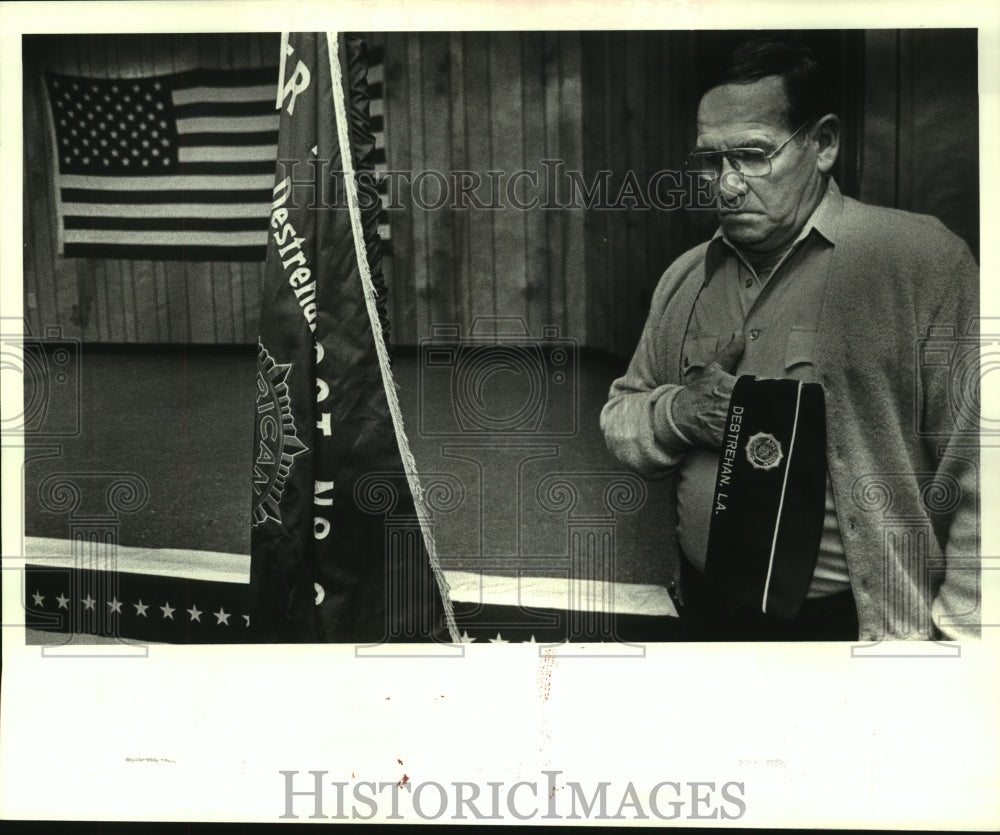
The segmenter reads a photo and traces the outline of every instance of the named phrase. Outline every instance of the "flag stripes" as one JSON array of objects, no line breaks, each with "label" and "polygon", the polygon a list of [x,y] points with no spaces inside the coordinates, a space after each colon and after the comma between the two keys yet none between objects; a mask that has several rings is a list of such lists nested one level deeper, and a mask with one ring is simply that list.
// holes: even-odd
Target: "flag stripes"
[{"label": "flag stripes", "polygon": [[[189,189],[180,184],[173,187],[184,190],[156,192],[141,192],[71,188],[62,189],[62,195],[67,206],[72,205],[73,213],[82,213],[84,204],[89,205],[91,214],[99,214],[105,209],[110,212],[125,211],[128,205],[163,204],[174,203],[200,207],[211,212],[211,216],[215,216],[213,202],[255,206],[259,212],[263,205],[265,214],[271,195],[271,186],[254,190],[245,188],[231,191],[225,190],[221,184],[216,190],[205,190]],[[98,200],[103,197],[106,201],[103,207]]]},{"label": "flag stripes", "polygon": [[[198,245],[183,245],[183,258],[188,261],[218,261],[220,252],[225,252],[228,260],[234,262],[248,262],[260,260],[260,247],[256,244],[248,246],[238,246],[230,244],[224,247],[212,245],[205,245],[203,236]],[[117,243],[112,244],[88,242],[84,244],[66,242],[64,246],[64,257],[73,257],[95,259],[122,259],[122,246]],[[136,260],[155,261],[178,260],[178,246],[174,243],[155,245],[147,245],[132,243],[129,247],[129,257]]]},{"label": "flag stripes", "polygon": [[[189,230],[191,222],[188,217],[168,217],[150,218],[142,216],[125,218],[115,217],[68,217],[66,222],[67,240],[70,240],[69,232],[79,230],[103,231],[124,230],[154,232],[161,230],[165,232]],[[211,217],[198,219],[199,231],[210,232],[253,232],[260,229],[260,221],[257,216],[221,218]],[[255,238],[251,238],[250,243],[254,242]]]},{"label": "flag stripes", "polygon": [[[148,219],[148,209],[140,202],[112,205],[82,202],[84,203],[65,203],[67,215],[65,228],[89,228],[84,223],[86,219],[115,217],[121,218],[123,228],[129,218],[141,218]],[[166,202],[158,208],[165,223],[171,218],[217,218],[218,207],[205,203],[180,203],[172,204]],[[226,213],[232,218],[258,218],[262,216],[261,203],[233,203],[227,207]],[[178,199],[184,199],[182,194]]]}]

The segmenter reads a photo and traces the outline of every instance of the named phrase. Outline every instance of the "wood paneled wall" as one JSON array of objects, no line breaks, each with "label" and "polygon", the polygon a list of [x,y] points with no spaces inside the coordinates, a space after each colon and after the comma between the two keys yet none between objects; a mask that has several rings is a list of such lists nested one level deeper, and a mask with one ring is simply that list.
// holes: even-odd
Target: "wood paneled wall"
[{"label": "wood paneled wall", "polygon": [[[522,318],[532,335],[551,323],[582,344],[628,358],[635,346],[656,281],[675,256],[710,235],[716,224],[712,211],[582,207],[518,209],[509,205],[502,188],[516,170],[536,172],[540,186],[519,191],[545,198],[543,159],[562,164],[555,201],[566,201],[566,171],[577,171],[587,186],[605,179],[607,200],[613,202],[629,173],[643,189],[656,171],[680,168],[693,140],[699,80],[723,39],[739,33],[648,32],[428,32],[369,35],[372,45],[383,49],[386,168],[410,175],[410,186],[398,179],[400,208],[390,208],[391,256],[385,260],[394,344],[412,345],[429,336],[433,324],[458,324],[466,334],[476,317]],[[67,335],[103,342],[253,343],[255,338],[263,264],[193,264],[61,259],[56,253],[51,164],[43,114],[42,69],[98,76],[171,72],[194,67],[251,67],[277,64],[278,34],[157,36],[41,37],[25,38],[25,301],[31,328],[60,324]],[[820,34],[824,58],[840,60],[845,128],[837,178],[845,192],[870,202],[935,214],[978,250],[978,134],[975,31],[880,31]],[[423,173],[424,196],[432,203],[439,186],[431,171],[444,177],[453,198],[456,171],[482,178],[477,194],[486,202],[497,198],[504,208],[421,208],[412,197],[413,178]]]},{"label": "wood paneled wall", "polygon": [[[582,34],[585,179],[593,184],[602,171],[608,172],[607,203],[616,206],[627,177],[632,176],[649,201],[648,189],[652,176],[660,170],[680,171],[693,142],[696,107],[695,38],[691,32],[595,32]],[[682,206],[670,211],[636,206],[634,201],[621,200],[622,205],[634,208],[591,208],[586,212],[587,310],[587,344],[627,358],[637,342],[657,280],[674,258],[712,231],[711,213],[686,211]]]},{"label": "wood paneled wall", "polygon": [[[543,325],[556,324],[564,335],[585,341],[583,218],[578,210],[539,207],[525,211],[508,204],[505,191],[509,176],[522,169],[538,174],[539,190],[525,184],[518,191],[525,203],[542,192],[543,160],[562,160],[567,168],[580,169],[582,161],[580,46],[577,33],[429,33],[387,35],[385,41],[387,163],[391,170],[410,173],[414,183],[400,187],[401,210],[389,212],[394,252],[389,272],[393,342],[412,345],[430,335],[432,324],[459,324],[465,333],[478,317],[515,317],[523,320],[530,333],[539,336]],[[457,208],[434,208],[440,185],[432,172],[443,174],[454,197],[454,172],[470,171],[484,182],[475,193],[489,206],[492,193],[503,208],[474,208],[471,199],[461,199]],[[413,187],[423,181],[423,207],[414,198]],[[499,172],[500,189],[493,190],[489,172]]]},{"label": "wood paneled wall", "polygon": [[979,221],[979,151],[978,46],[976,29],[946,30],[881,30],[866,32],[864,146],[861,197],[863,201],[933,215],[966,241],[978,256],[980,238]]},{"label": "wood paneled wall", "polygon": [[43,333],[48,325],[61,325],[64,335],[95,342],[186,343],[255,343],[263,263],[186,263],[62,258],[57,251],[52,162],[42,75],[45,70],[92,77],[127,77],[175,72],[195,68],[233,68],[278,66],[279,34],[222,35],[126,35],[81,37],[59,36],[29,37],[24,38],[24,264],[25,314],[34,333]]}]

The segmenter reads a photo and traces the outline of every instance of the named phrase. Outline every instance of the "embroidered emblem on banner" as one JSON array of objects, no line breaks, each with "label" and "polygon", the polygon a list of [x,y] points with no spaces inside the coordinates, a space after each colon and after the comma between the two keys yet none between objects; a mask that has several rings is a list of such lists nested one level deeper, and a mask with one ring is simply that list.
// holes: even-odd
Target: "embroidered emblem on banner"
[{"label": "embroidered emblem on banner", "polygon": [[776,468],[784,457],[780,442],[771,433],[756,433],[747,440],[746,449],[747,458],[755,469],[768,470]]},{"label": "embroidered emblem on banner", "polygon": [[262,344],[258,342],[258,359],[255,412],[257,421],[252,482],[254,493],[251,525],[255,527],[269,520],[281,524],[280,504],[286,480],[297,456],[309,448],[298,438],[288,392],[287,378],[293,365],[277,363]]}]

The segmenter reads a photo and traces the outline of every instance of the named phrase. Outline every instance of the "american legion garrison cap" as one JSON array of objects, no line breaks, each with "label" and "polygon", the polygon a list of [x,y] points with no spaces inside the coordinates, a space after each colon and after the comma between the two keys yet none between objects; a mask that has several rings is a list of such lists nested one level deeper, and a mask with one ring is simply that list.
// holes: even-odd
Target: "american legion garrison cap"
[{"label": "american legion garrison cap", "polygon": [[736,382],[730,402],[714,490],[714,502],[708,541],[705,576],[721,595],[734,604],[787,619],[796,615],[808,590],[815,567],[824,522],[826,481],[825,404],[822,385],[789,379],[760,379],[742,375]]}]

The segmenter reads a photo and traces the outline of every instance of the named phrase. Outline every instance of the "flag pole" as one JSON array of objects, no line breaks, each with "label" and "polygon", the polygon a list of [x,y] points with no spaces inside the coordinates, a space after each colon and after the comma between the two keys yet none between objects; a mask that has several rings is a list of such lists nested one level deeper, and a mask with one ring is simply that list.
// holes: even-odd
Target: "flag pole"
[{"label": "flag pole", "polygon": [[399,450],[430,564],[441,595],[446,625],[452,643],[459,643],[460,639],[454,617],[449,587],[440,568],[416,466],[403,425],[403,421],[376,303],[377,295],[373,282],[365,244],[351,149],[342,74],[340,70],[338,32],[326,32],[338,139],[357,261],[383,383]]}]

